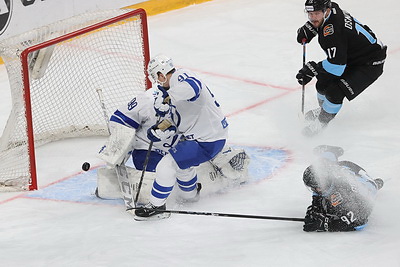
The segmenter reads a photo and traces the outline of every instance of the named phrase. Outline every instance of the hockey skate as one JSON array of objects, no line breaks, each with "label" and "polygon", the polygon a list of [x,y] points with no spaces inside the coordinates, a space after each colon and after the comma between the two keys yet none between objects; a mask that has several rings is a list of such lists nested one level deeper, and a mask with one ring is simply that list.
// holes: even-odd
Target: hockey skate
[{"label": "hockey skate", "polygon": [[325,123],[321,122],[317,117],[316,119],[312,121],[308,121],[308,125],[302,130],[302,134],[307,137],[312,137],[316,135],[322,131],[327,125],[327,123]]},{"label": "hockey skate", "polygon": [[381,178],[378,178],[374,179],[375,184],[377,185],[377,189],[379,190],[383,187],[384,183],[384,182]]},{"label": "hockey skate", "polygon": [[156,220],[165,219],[170,217],[170,212],[165,212],[166,210],[166,204],[165,204],[161,206],[156,206],[152,205],[149,201],[149,203],[142,207],[136,209],[135,212],[134,220],[139,221],[149,221]]},{"label": "hockey skate", "polygon": [[304,117],[305,121],[315,121],[318,117],[321,111],[321,107],[318,107],[318,108],[310,110],[309,111],[305,113]]},{"label": "hockey skate", "polygon": [[322,155],[327,152],[330,152],[334,154],[336,158],[336,160],[341,156],[345,153],[344,152],[343,148],[342,148],[338,146],[323,145],[319,145],[313,149],[313,153],[316,155]]}]

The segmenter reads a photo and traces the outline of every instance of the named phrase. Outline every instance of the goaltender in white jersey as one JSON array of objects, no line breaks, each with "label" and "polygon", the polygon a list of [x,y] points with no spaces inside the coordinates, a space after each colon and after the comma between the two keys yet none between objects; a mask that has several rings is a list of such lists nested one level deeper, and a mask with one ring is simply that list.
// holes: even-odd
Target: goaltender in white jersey
[{"label": "goaltender in white jersey", "polygon": [[[127,155],[132,154],[132,163],[128,163],[133,167],[128,167],[129,179],[133,189],[132,195],[135,196],[149,145],[150,141],[147,137],[147,132],[157,121],[153,104],[154,102],[154,95],[158,93],[157,90],[151,89],[146,92],[144,92],[135,97],[127,104],[118,108],[110,118],[111,135],[99,153],[99,157],[107,162],[107,168],[100,168],[98,171],[98,182],[96,191],[96,195],[101,198],[108,199],[122,198],[120,187],[114,166],[119,165],[127,160]],[[223,150],[211,161],[205,162],[196,168],[199,181],[203,186],[202,194],[209,194],[225,190],[230,187],[236,186],[245,182],[248,178],[247,170],[249,159],[243,149],[235,149],[225,146]],[[147,203],[150,199],[150,194],[155,176],[155,170],[158,163],[164,155],[168,154],[168,150],[176,144],[183,135],[168,130],[162,133],[171,137],[158,142],[154,142],[146,169],[146,172],[139,196],[138,203]],[[165,115],[164,119],[174,120],[170,115]],[[179,199],[180,189],[174,191]],[[204,135],[210,135],[205,130]],[[175,119],[180,117],[174,114]]]}]

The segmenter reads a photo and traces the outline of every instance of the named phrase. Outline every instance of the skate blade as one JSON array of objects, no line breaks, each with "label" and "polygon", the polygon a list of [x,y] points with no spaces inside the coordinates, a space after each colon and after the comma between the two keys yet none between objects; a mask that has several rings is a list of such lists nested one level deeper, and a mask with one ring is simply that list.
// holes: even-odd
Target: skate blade
[{"label": "skate blade", "polygon": [[147,217],[143,217],[134,215],[134,220],[137,221],[155,221],[169,218],[171,215],[171,213],[169,212],[164,212],[151,216]]}]

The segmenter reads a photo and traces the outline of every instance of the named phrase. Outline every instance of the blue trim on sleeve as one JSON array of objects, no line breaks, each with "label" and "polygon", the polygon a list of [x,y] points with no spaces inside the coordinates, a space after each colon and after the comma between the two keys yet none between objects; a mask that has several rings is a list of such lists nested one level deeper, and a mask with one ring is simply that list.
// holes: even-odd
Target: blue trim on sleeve
[{"label": "blue trim on sleeve", "polygon": [[126,126],[130,126],[136,129],[140,128],[139,127],[139,123],[138,123],[121,112],[122,111],[116,110],[112,116],[111,115],[110,121],[113,121]]},{"label": "blue trim on sleeve", "polygon": [[355,27],[357,31],[365,36],[371,44],[375,44],[377,41],[367,30],[360,25],[360,24],[357,23],[356,22]]},{"label": "blue trim on sleeve", "polygon": [[343,74],[346,67],[346,63],[345,65],[339,65],[330,63],[329,61],[325,59],[325,60],[322,61],[322,65],[325,71],[326,71],[329,73],[339,77]]},{"label": "blue trim on sleeve", "polygon": [[200,95],[201,86],[201,82],[195,78],[194,77],[190,77],[184,80],[184,81],[188,83],[193,89],[195,93],[195,96],[192,98],[188,100],[194,102]]}]

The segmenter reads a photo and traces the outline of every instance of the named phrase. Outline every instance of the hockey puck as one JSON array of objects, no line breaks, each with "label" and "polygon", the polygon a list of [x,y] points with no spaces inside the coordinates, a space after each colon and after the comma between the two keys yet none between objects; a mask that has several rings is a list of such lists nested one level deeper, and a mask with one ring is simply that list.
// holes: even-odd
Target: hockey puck
[{"label": "hockey puck", "polygon": [[82,165],[82,170],[84,171],[88,171],[90,168],[90,163],[86,162],[85,161]]}]

